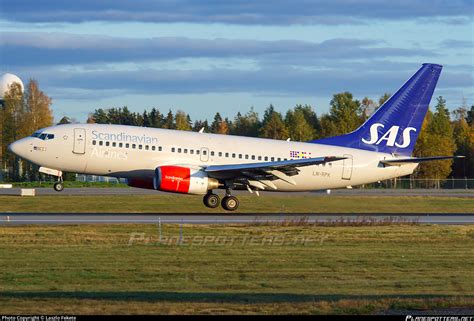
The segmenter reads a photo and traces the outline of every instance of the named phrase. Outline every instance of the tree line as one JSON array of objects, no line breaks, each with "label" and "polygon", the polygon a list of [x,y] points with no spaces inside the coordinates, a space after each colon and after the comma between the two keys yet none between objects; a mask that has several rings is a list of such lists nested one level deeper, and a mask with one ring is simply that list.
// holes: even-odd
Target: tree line
[{"label": "tree line", "polygon": [[[272,104],[268,106],[261,117],[252,107],[245,113],[238,112],[232,119],[224,118],[218,111],[211,121],[204,119],[192,120],[190,116],[182,110],[162,112],[157,108],[152,108],[141,113],[130,111],[127,107],[97,108],[87,118],[87,123],[115,124],[195,131],[203,130],[209,133],[236,135],[298,141],[305,141],[348,133],[356,129],[380,106],[389,98],[390,94],[385,94],[376,101],[366,97],[359,101],[348,91],[333,95],[328,113],[317,115],[312,106],[299,104],[283,113],[276,110]],[[448,110],[446,100],[441,96],[436,99],[434,108],[430,108],[425,119],[415,147],[414,156],[423,157],[439,155],[466,155],[466,160],[430,162],[420,165],[415,174],[415,178],[429,178],[444,179],[448,177],[461,178],[474,178],[474,106],[469,107],[464,103],[452,112]],[[30,80],[23,93],[18,84],[13,84],[5,95],[0,114],[1,167],[4,181],[12,181],[39,180],[39,175],[36,166],[22,160],[7,151],[7,147],[11,142],[32,134],[35,130],[53,125],[53,116],[51,108],[52,99],[39,89],[38,84],[35,80]],[[67,117],[63,117],[58,124],[75,122]]]}]

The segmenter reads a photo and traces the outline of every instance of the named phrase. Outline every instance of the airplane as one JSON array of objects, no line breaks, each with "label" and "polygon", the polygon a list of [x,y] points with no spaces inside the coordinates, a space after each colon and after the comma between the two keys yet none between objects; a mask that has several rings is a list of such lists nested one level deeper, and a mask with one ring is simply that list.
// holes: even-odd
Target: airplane
[{"label": "airplane", "polygon": [[[9,145],[8,149],[18,156],[40,166],[39,172],[58,177],[54,187],[56,191],[63,191],[62,172],[69,172],[125,178],[129,186],[176,193],[204,195],[203,202],[208,208],[217,208],[221,204],[225,210],[234,211],[239,207],[239,200],[230,193],[234,190],[247,190],[258,195],[262,191],[297,192],[351,187],[412,174],[420,162],[456,158],[462,156],[443,156],[420,158],[411,156],[432,96],[442,69],[442,65],[426,63],[363,124],[357,129],[345,135],[302,142],[213,134],[206,133],[108,124],[64,124],[41,129],[32,134]],[[225,196],[221,199],[213,190],[225,189]]]}]

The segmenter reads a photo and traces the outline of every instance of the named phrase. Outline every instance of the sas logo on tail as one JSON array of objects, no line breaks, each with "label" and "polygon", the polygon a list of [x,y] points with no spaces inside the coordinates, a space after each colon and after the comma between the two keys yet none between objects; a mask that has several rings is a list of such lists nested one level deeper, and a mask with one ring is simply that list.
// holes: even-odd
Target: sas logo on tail
[{"label": "sas logo on tail", "polygon": [[401,148],[405,148],[409,146],[411,142],[410,132],[416,132],[416,128],[410,127],[405,128],[402,133],[402,143],[400,144],[396,142],[398,135],[400,127],[398,126],[393,126],[383,134],[383,136],[379,138],[379,129],[383,129],[385,125],[378,123],[374,123],[370,128],[370,139],[368,140],[362,138],[362,142],[366,144],[373,145],[378,145],[384,141],[386,142],[386,146],[395,146]]}]

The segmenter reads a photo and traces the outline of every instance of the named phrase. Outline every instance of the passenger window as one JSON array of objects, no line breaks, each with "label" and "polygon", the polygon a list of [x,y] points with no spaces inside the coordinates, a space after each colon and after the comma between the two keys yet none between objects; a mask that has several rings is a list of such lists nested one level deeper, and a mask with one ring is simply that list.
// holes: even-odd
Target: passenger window
[{"label": "passenger window", "polygon": [[199,155],[200,154],[200,150],[196,150],[196,155]]},{"label": "passenger window", "polygon": [[182,151],[182,149],[180,148],[178,148],[178,153],[181,153]]},{"label": "passenger window", "polygon": [[236,154],[234,153],[232,153],[232,158],[236,158]]},{"label": "passenger window", "polygon": [[229,157],[229,153],[225,153],[225,157]]},{"label": "passenger window", "polygon": [[266,161],[268,161],[268,156],[265,156],[264,159]]},{"label": "passenger window", "polygon": [[96,145],[96,141],[94,139],[92,142],[92,145]]},{"label": "passenger window", "polygon": [[116,142],[112,142],[112,147],[116,147]]},{"label": "passenger window", "polygon": [[129,148],[130,147],[129,143],[126,143],[126,148]]},{"label": "passenger window", "polygon": [[158,148],[159,151],[162,151],[162,147],[160,145]]},{"label": "passenger window", "polygon": [[271,161],[274,161],[274,157],[271,157]]},{"label": "passenger window", "polygon": [[218,156],[221,157],[222,157],[222,152],[218,152]]},{"label": "passenger window", "polygon": [[192,149],[190,149],[190,154],[194,154],[194,150]]},{"label": "passenger window", "polygon": [[142,145],[140,145],[142,144],[138,145],[138,147],[141,151],[142,148]]},{"label": "passenger window", "polygon": [[185,149],[184,150],[183,152],[187,154],[187,151],[189,150]]},{"label": "passenger window", "polygon": [[106,143],[105,141],[105,146],[109,146],[110,143],[107,141]]},{"label": "passenger window", "polygon": [[276,159],[279,161],[281,161],[281,158]]},{"label": "passenger window", "polygon": [[173,152],[175,152],[175,148],[174,147],[170,150]]},{"label": "passenger window", "polygon": [[240,154],[238,155],[239,159],[242,159],[242,154]]},{"label": "passenger window", "polygon": [[214,154],[214,151],[211,151],[210,154],[212,156],[214,156],[215,152]]},{"label": "passenger window", "polygon": [[136,148],[136,144],[132,144],[132,149],[135,149]]},{"label": "passenger window", "polygon": [[207,150],[203,150],[203,155],[207,155]]},{"label": "passenger window", "polygon": [[103,141],[99,141],[99,146],[102,146],[103,145]]},{"label": "passenger window", "polygon": [[262,160],[262,156],[258,156],[258,159],[259,161]]},{"label": "passenger window", "polygon": [[122,148],[123,147],[123,143],[119,143],[119,148]]},{"label": "passenger window", "polygon": [[247,153],[245,156],[245,159],[249,159],[249,155]]},{"label": "passenger window", "polygon": [[253,160],[255,160],[255,155],[252,155],[251,158]]},{"label": "passenger window", "polygon": [[149,146],[147,145],[145,145],[145,150],[149,150]]},{"label": "passenger window", "polygon": [[155,151],[156,147],[154,146],[152,146],[152,151]]}]

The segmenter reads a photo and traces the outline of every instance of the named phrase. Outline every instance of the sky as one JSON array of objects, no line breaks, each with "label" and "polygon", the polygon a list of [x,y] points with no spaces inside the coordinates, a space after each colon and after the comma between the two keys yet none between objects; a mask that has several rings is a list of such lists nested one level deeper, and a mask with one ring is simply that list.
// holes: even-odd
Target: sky
[{"label": "sky", "polygon": [[444,66],[435,94],[444,96],[451,111],[463,104],[474,105],[474,1],[470,0],[328,0],[261,0],[257,1],[221,0],[101,0],[54,1],[0,0],[0,73],[10,72],[17,75],[25,82],[35,78],[43,91],[53,99],[52,107],[56,121],[66,115],[84,123],[90,112],[100,108],[128,106],[130,110],[140,112],[156,107],[162,112],[182,110],[190,114],[192,119],[212,119],[216,112],[232,119],[238,111],[245,114],[252,106],[261,116],[270,103],[283,112],[297,104],[311,104],[318,114],[327,112],[333,94],[349,90],[358,100],[367,97],[377,100],[384,92],[393,93],[425,62],[440,64]]}]

